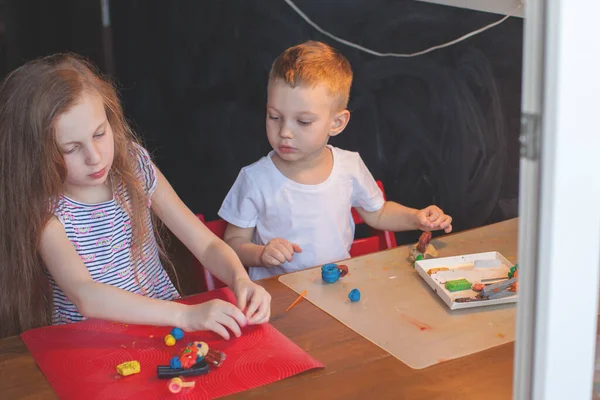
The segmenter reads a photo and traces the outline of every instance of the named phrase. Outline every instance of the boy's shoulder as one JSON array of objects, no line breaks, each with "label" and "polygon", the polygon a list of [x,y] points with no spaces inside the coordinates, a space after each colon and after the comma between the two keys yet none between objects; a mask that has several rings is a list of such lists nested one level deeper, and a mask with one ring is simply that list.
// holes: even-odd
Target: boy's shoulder
[{"label": "boy's shoulder", "polygon": [[257,179],[265,176],[269,176],[275,172],[275,167],[271,159],[270,159],[272,152],[267,155],[262,157],[258,160],[252,163],[243,167],[240,172],[241,175],[249,177],[252,179]]},{"label": "boy's shoulder", "polygon": [[347,150],[337,147],[329,145],[329,146],[334,153],[334,156],[340,159],[345,160],[355,161],[359,159],[360,159],[360,155],[358,152]]},{"label": "boy's shoulder", "polygon": [[356,172],[357,168],[359,168],[362,162],[362,158],[358,152],[347,150],[332,146],[330,146],[334,156],[334,162],[340,166],[345,170],[349,172]]}]

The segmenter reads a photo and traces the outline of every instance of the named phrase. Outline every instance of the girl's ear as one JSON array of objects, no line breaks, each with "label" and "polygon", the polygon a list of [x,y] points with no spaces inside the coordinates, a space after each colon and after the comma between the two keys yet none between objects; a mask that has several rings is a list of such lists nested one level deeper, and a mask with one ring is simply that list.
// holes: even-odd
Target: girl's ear
[{"label": "girl's ear", "polygon": [[332,125],[329,135],[331,136],[335,136],[339,134],[344,130],[348,123],[350,118],[350,113],[347,109],[337,113],[333,116]]}]

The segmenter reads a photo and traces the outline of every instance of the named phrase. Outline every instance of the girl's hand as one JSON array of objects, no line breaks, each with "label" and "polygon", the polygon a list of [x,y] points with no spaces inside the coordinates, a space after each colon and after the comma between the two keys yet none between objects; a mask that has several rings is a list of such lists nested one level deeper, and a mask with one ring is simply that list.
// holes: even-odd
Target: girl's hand
[{"label": "girl's hand", "polygon": [[185,331],[211,330],[227,340],[231,337],[229,330],[237,337],[241,337],[241,327],[248,325],[248,320],[240,310],[235,305],[219,299],[215,299],[201,304],[187,306],[181,317],[181,322],[178,326]]},{"label": "girl's hand", "polygon": [[416,216],[416,220],[417,228],[423,231],[428,231],[443,230],[449,234],[452,230],[452,218],[444,213],[439,207],[433,205],[417,211]]},{"label": "girl's hand", "polygon": [[268,322],[270,318],[270,308],[271,296],[264,288],[254,283],[247,276],[236,280],[232,288],[237,299],[239,309],[245,311],[245,315],[250,325],[256,325]]},{"label": "girl's hand", "polygon": [[270,240],[264,248],[260,256],[261,263],[266,267],[270,267],[277,266],[286,262],[286,261],[291,262],[293,258],[293,253],[299,253],[303,250],[298,245],[281,238],[275,238]]}]

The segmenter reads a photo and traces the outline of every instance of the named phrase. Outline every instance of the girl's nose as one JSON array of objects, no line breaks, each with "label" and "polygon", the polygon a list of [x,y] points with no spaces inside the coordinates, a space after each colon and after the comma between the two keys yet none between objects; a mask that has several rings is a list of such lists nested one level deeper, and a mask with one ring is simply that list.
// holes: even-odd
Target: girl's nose
[{"label": "girl's nose", "polygon": [[97,164],[101,161],[101,157],[100,153],[96,147],[96,146],[91,145],[89,148],[86,155],[86,163],[89,165],[93,165]]}]

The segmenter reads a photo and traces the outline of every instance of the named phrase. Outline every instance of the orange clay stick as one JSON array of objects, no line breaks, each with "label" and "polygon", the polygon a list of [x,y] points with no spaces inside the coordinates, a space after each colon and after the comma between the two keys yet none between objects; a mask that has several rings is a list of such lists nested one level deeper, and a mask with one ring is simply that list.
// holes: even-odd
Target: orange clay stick
[{"label": "orange clay stick", "polygon": [[292,307],[293,307],[306,295],[307,291],[308,290],[304,290],[298,297],[286,310],[287,313]]}]

